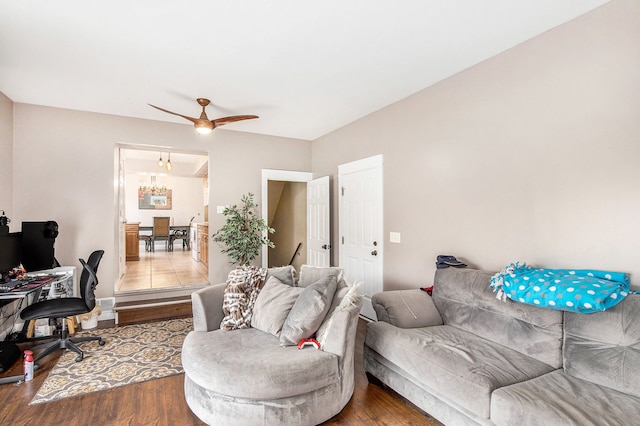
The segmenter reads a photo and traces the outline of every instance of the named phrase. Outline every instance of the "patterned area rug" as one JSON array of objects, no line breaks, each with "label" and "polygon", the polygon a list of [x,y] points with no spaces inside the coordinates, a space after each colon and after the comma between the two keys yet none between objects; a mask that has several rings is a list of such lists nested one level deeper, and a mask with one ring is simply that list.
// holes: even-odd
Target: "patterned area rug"
[{"label": "patterned area rug", "polygon": [[84,353],[83,361],[76,363],[76,353],[68,350],[61,356],[30,404],[38,404],[140,382],[182,373],[181,354],[182,343],[187,333],[193,329],[191,318],[187,318],[104,329],[97,329],[80,332],[76,336],[100,335],[105,342],[105,346],[99,346],[97,341],[79,343]]}]

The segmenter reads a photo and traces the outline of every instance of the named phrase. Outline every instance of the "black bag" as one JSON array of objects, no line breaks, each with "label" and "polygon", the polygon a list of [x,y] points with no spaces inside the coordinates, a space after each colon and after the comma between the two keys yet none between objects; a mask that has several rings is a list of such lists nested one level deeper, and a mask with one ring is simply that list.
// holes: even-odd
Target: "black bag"
[{"label": "black bag", "polygon": [[20,351],[17,345],[13,342],[0,341],[0,373],[4,372],[13,366],[20,356]]}]

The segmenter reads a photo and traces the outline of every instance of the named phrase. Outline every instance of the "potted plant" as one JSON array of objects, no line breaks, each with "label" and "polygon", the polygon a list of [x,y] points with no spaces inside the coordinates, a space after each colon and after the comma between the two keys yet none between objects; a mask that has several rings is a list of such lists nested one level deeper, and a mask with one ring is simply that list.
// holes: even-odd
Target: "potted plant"
[{"label": "potted plant", "polygon": [[260,252],[261,247],[266,244],[270,248],[276,247],[264,232],[275,233],[274,229],[269,227],[263,218],[258,217],[255,211],[257,207],[253,199],[254,194],[249,193],[242,196],[241,202],[241,206],[233,205],[224,209],[223,213],[226,217],[226,224],[212,236],[213,241],[220,243],[226,247],[221,251],[231,257],[231,263],[246,266],[250,265],[251,261],[257,257]]}]

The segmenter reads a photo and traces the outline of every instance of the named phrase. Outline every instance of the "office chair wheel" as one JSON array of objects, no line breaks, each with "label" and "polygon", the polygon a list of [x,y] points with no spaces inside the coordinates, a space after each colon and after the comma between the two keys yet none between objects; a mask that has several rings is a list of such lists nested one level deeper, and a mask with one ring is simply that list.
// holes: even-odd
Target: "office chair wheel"
[{"label": "office chair wheel", "polygon": [[105,345],[105,341],[101,339],[101,340],[98,341],[98,343],[100,346],[104,346]]},{"label": "office chair wheel", "polygon": [[80,354],[80,356],[79,354],[77,358],[76,356],[75,362],[81,362],[83,359],[83,354]]}]

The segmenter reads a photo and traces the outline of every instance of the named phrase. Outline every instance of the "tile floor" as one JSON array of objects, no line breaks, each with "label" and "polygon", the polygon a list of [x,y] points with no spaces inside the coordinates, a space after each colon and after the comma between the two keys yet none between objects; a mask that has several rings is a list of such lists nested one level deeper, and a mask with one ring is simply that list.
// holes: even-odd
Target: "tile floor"
[{"label": "tile floor", "polygon": [[171,252],[167,252],[162,245],[158,244],[154,252],[146,252],[142,244],[140,251],[140,261],[127,261],[125,276],[116,290],[120,292],[176,287],[181,287],[196,284],[203,284],[208,283],[208,267],[202,263],[194,261],[189,250],[177,249]]}]

